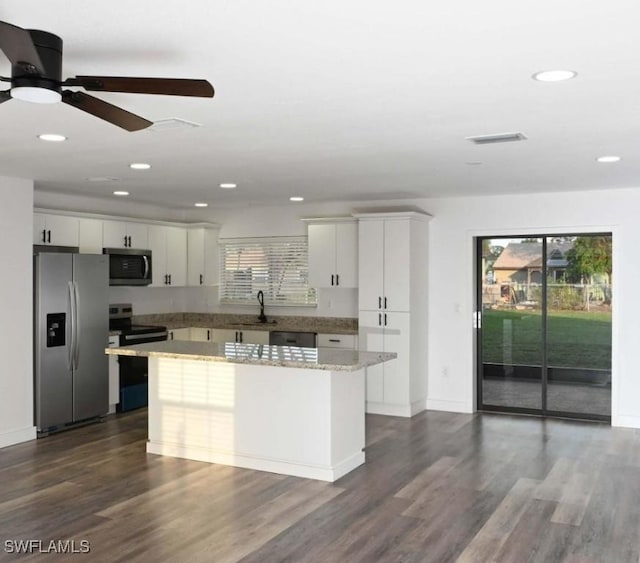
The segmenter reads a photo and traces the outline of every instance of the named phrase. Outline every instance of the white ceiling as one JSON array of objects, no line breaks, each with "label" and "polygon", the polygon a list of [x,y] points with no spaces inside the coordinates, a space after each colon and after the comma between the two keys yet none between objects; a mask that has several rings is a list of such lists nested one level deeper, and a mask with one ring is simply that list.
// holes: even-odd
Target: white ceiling
[{"label": "white ceiling", "polygon": [[[38,105],[12,99],[0,106],[0,175],[34,178],[38,190],[108,197],[114,189],[129,190],[131,200],[187,209],[197,200],[223,206],[241,203],[288,203],[289,195],[302,195],[309,201],[385,199],[496,193],[544,192],[640,186],[640,100],[640,4],[635,0],[616,0],[607,3],[578,0],[450,0],[445,2],[358,0],[268,0],[191,0],[187,2],[54,0],[2,0],[0,20],[58,34],[64,39],[64,78],[78,74],[207,78],[217,90],[213,100],[130,94],[93,94],[153,121],[175,117],[203,124],[199,129],[130,133],[64,104]],[[466,136],[519,131],[529,136],[527,141],[475,147]],[[576,69],[578,77],[563,83],[541,83],[530,79],[535,71],[560,68]],[[68,135],[66,143],[44,143],[35,136],[49,131]],[[622,156],[618,164],[598,164],[594,158],[608,153]],[[152,163],[150,172],[134,172],[127,167],[134,160]],[[0,75],[10,76],[9,62],[0,53]],[[87,182],[87,177],[119,177],[116,183]],[[237,190],[220,190],[219,182],[237,182]]]}]

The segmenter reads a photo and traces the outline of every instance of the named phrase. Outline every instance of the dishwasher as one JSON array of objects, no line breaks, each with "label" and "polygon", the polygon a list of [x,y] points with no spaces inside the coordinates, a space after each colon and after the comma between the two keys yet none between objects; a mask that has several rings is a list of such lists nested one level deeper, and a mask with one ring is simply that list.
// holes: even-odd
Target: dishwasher
[{"label": "dishwasher", "polygon": [[291,346],[311,348],[317,348],[317,333],[313,332],[298,332],[276,331],[271,331],[269,337],[269,344],[279,346]]}]

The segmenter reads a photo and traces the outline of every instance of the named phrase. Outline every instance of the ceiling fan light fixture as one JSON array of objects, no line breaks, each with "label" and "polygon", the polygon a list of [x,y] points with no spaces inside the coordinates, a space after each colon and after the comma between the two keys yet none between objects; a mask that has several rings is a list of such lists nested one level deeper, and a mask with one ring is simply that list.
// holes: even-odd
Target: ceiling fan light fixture
[{"label": "ceiling fan light fixture", "polygon": [[46,88],[27,86],[18,86],[11,89],[11,95],[13,98],[33,103],[49,104],[61,102],[62,96],[58,91]]}]

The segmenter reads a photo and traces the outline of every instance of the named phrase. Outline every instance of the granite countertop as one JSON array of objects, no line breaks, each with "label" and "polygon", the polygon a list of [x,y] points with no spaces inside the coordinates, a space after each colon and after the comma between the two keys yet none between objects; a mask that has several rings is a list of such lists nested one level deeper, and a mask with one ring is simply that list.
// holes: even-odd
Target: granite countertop
[{"label": "granite countertop", "polygon": [[331,371],[353,371],[388,361],[397,357],[396,353],[368,352],[327,348],[307,348],[236,343],[221,343],[178,341],[162,341],[122,347],[107,348],[105,352],[109,355],[119,355],[186,359],[270,366],[316,369]]},{"label": "granite countertop", "polygon": [[221,313],[164,313],[166,314],[143,315],[135,315],[134,324],[149,325],[165,325],[169,330],[181,328],[196,327],[214,329],[279,331],[306,332],[312,332],[328,334],[358,334],[358,318],[329,317],[283,316],[271,316],[266,324],[258,322],[256,315]]}]

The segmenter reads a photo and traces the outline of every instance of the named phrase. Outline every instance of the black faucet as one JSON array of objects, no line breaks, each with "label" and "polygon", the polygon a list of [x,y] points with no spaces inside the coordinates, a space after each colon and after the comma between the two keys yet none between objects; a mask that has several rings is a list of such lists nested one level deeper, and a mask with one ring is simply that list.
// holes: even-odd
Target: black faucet
[{"label": "black faucet", "polygon": [[260,290],[257,294],[257,299],[260,305],[260,313],[258,319],[259,323],[265,323],[267,322],[267,318],[264,313],[264,295],[262,290]]}]

